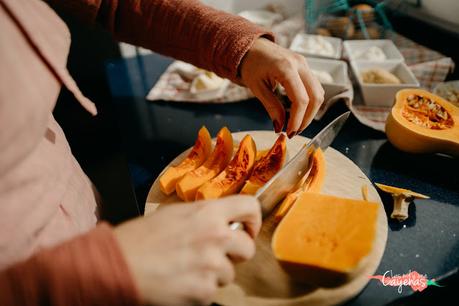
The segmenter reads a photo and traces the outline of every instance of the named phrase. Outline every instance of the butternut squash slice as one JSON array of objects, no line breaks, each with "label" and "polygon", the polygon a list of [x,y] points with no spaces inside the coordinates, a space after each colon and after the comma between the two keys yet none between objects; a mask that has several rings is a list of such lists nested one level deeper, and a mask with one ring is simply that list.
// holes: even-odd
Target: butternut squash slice
[{"label": "butternut squash slice", "polygon": [[207,160],[198,168],[187,173],[177,182],[176,191],[179,198],[185,201],[193,201],[196,196],[196,192],[202,185],[216,176],[226,167],[232,156],[233,150],[233,139],[230,131],[225,126],[217,133],[215,148]]},{"label": "butternut squash slice", "polygon": [[284,134],[280,134],[280,135],[272,147],[268,152],[261,151],[257,153],[257,161],[254,166],[253,171],[250,177],[245,184],[240,193],[253,195],[281,169],[285,161],[286,153],[286,137]]},{"label": "butternut squash slice", "polygon": [[396,96],[395,103],[387,119],[385,128],[388,139],[394,146],[403,151],[414,153],[444,153],[459,157],[459,108],[442,98],[424,90],[418,89],[405,89],[397,92]]},{"label": "butternut squash slice", "polygon": [[359,265],[365,259],[372,249],[375,236],[378,208],[377,203],[306,192],[302,194],[277,227],[272,238],[272,246],[273,254],[288,274],[295,280],[319,287],[333,287],[341,285],[351,278]]},{"label": "butternut squash slice", "polygon": [[175,191],[175,187],[179,179],[183,177],[187,173],[197,168],[202,165],[209,156],[211,152],[212,146],[211,137],[207,128],[203,126],[198,132],[198,136],[195,142],[194,146],[191,151],[185,159],[180,163],[178,165],[169,167],[159,179],[159,185],[160,189],[164,194],[169,195]]},{"label": "butternut squash slice", "polygon": [[279,206],[275,213],[275,221],[278,222],[285,216],[288,211],[292,206],[300,195],[305,192],[320,193],[325,179],[326,167],[325,159],[323,151],[319,148],[314,152],[311,171],[305,174],[305,176],[301,179],[296,188],[295,188],[289,193],[287,195]]},{"label": "butternut squash slice", "polygon": [[250,135],[246,135],[241,142],[237,152],[225,169],[216,177],[202,185],[198,190],[196,194],[196,200],[216,199],[221,197],[239,192],[239,191],[247,178],[249,176],[254,165],[257,152],[255,143]]}]

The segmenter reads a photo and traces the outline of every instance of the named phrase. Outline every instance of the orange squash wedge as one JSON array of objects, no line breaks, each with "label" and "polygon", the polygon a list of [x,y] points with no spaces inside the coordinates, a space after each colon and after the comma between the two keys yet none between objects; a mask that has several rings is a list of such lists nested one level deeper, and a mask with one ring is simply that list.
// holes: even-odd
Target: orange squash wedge
[{"label": "orange squash wedge", "polygon": [[245,181],[250,174],[255,162],[257,152],[255,143],[250,135],[246,135],[241,142],[237,151],[237,152],[226,168],[217,176],[204,184],[199,188],[196,194],[196,200],[216,199],[228,195],[236,193],[240,190]]},{"label": "orange squash wedge", "polygon": [[320,287],[335,287],[345,283],[354,276],[360,265],[368,256],[372,249],[376,233],[376,227],[378,212],[378,203],[342,198],[332,196],[306,192],[302,194],[277,227],[272,238],[272,250],[275,257],[290,276],[297,281]]},{"label": "orange squash wedge", "polygon": [[385,131],[389,140],[394,146],[403,151],[413,153],[444,153],[459,157],[459,108],[442,98],[424,90],[418,89],[405,89],[397,92],[394,105],[386,121]]},{"label": "orange squash wedge", "polygon": [[286,136],[283,134],[281,134],[276,141],[272,147],[268,152],[261,151],[256,154],[259,158],[256,162],[254,166],[253,171],[250,177],[245,184],[240,193],[253,195],[281,169],[285,161],[286,153]]},{"label": "orange squash wedge", "polygon": [[172,194],[175,190],[176,185],[179,179],[180,179],[187,173],[197,168],[202,165],[209,156],[211,152],[212,146],[211,137],[206,127],[202,127],[198,132],[198,136],[195,142],[194,146],[186,158],[180,163],[178,165],[169,167],[159,179],[159,185],[160,189],[164,194],[168,195]]},{"label": "orange squash wedge", "polygon": [[283,218],[301,194],[306,192],[313,193],[320,193],[325,179],[326,170],[326,166],[324,154],[322,150],[319,147],[314,153],[313,158],[313,162],[312,167],[310,172],[308,173],[301,179],[296,188],[289,193],[287,195],[279,206],[275,213],[275,220],[278,222]]},{"label": "orange squash wedge", "polygon": [[196,196],[196,192],[202,185],[216,176],[226,167],[232,156],[233,150],[233,139],[230,131],[225,126],[217,134],[215,147],[209,158],[200,167],[185,174],[176,184],[176,191],[179,198],[185,201],[193,201]]}]

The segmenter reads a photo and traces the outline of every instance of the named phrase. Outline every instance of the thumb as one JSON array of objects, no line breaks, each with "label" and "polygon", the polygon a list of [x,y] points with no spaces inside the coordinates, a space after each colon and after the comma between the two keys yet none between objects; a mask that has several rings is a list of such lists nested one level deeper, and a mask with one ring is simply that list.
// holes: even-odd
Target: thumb
[{"label": "thumb", "polygon": [[281,132],[285,123],[285,110],[282,104],[271,89],[263,83],[262,83],[251,89],[254,94],[261,102],[264,107],[268,113],[273,123],[276,134],[277,133]]}]

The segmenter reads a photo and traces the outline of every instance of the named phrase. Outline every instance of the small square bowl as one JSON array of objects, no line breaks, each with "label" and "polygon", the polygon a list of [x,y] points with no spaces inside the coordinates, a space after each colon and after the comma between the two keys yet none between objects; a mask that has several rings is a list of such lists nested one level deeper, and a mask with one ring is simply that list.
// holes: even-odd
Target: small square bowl
[{"label": "small square bowl", "polygon": [[[325,58],[340,59],[342,50],[342,40],[339,38],[326,36],[305,34],[303,33],[298,33],[294,38],[290,46],[291,50],[307,57],[314,57]],[[328,54],[321,54],[310,49],[306,49],[303,45],[309,39],[316,39],[320,40],[322,39],[331,44],[333,50]]]},{"label": "small square bowl", "polygon": [[247,10],[239,13],[238,15],[260,26],[266,27],[267,28],[271,28],[274,23],[284,20],[283,19],[282,15],[265,10]]},{"label": "small square bowl", "polygon": [[310,70],[323,71],[328,73],[332,76],[333,80],[332,82],[321,82],[325,92],[325,101],[342,92],[351,86],[351,84],[348,75],[347,64],[343,61],[339,60],[325,59],[312,58],[308,57],[307,60]]},{"label": "small square bowl", "polygon": [[384,53],[386,57],[385,61],[389,61],[400,62],[404,61],[404,58],[398,49],[392,41],[387,39],[382,39],[378,40],[348,40],[344,41],[343,45],[344,51],[351,61],[369,61],[371,60],[358,58],[360,54],[371,47],[377,47],[381,49]]},{"label": "small square bowl", "polygon": [[[351,67],[361,89],[365,105],[376,106],[393,106],[395,95],[399,90],[406,88],[412,88],[419,87],[419,82],[408,67],[404,62],[383,62],[379,63],[361,62],[351,62]],[[396,76],[401,80],[402,84],[378,84],[364,83],[361,77],[361,72],[373,68],[382,68],[390,72]]]}]

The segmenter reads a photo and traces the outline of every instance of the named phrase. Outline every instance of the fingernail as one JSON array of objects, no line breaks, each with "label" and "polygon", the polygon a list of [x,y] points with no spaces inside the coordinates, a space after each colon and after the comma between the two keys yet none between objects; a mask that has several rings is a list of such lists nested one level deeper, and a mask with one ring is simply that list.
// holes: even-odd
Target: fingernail
[{"label": "fingernail", "polygon": [[274,121],[273,123],[274,127],[275,133],[280,133],[282,130],[282,126],[281,126],[279,121],[275,120]]},{"label": "fingernail", "polygon": [[290,138],[290,139],[295,136],[295,132],[291,131],[293,132],[288,133],[288,138]]}]

